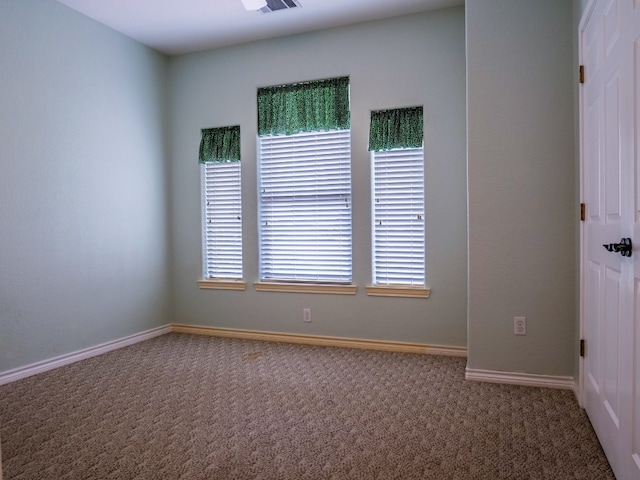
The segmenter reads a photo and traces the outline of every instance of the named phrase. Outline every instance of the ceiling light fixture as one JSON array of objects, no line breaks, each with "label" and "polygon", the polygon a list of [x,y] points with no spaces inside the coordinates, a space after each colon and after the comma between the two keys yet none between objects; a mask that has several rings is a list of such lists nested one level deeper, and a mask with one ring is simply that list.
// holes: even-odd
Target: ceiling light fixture
[{"label": "ceiling light fixture", "polygon": [[253,10],[256,11],[262,8],[267,6],[267,1],[265,0],[242,0],[245,9],[251,11]]}]

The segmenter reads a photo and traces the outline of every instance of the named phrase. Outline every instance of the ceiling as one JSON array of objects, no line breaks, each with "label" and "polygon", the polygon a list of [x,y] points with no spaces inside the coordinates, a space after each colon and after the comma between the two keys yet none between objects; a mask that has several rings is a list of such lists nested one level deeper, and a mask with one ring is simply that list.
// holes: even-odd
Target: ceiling
[{"label": "ceiling", "polygon": [[274,37],[305,32],[390,17],[417,13],[464,4],[464,0],[299,0],[300,8],[265,13],[245,10],[241,0],[58,0],[59,2],[152,48],[168,55],[176,55]]}]

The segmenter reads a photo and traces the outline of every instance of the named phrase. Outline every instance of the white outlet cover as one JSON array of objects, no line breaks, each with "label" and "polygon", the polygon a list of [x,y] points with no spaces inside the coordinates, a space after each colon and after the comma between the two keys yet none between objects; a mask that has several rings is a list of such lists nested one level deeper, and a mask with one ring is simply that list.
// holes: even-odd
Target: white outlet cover
[{"label": "white outlet cover", "polygon": [[526,317],[514,317],[514,335],[526,335]]}]

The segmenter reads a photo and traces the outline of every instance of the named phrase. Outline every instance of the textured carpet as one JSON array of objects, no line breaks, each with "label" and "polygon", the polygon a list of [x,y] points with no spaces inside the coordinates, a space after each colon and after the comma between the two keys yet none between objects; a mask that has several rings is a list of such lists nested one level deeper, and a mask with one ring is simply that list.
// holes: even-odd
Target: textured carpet
[{"label": "textured carpet", "polygon": [[0,422],[5,480],[22,479],[191,479],[609,479],[614,478],[587,418],[569,391],[477,383],[463,380],[466,359],[283,344],[180,334],[170,334],[0,387]]}]

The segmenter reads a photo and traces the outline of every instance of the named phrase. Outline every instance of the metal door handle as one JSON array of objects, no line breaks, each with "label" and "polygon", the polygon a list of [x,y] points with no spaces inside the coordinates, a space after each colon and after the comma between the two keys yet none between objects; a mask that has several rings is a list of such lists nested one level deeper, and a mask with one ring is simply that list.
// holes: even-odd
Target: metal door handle
[{"label": "metal door handle", "polygon": [[603,247],[610,252],[616,252],[620,253],[623,257],[629,257],[632,255],[632,251],[633,247],[631,238],[627,237],[621,239],[620,243],[603,244]]}]

